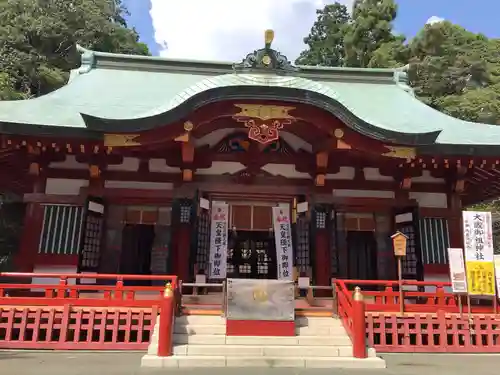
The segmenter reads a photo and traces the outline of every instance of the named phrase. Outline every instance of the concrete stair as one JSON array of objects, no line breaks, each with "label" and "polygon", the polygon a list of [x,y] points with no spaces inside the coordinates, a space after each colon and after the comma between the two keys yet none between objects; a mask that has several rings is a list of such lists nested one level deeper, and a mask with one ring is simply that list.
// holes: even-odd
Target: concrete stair
[{"label": "concrete stair", "polygon": [[175,322],[173,339],[174,343],[173,356],[164,358],[157,357],[158,324],[155,328],[147,355],[142,358],[142,367],[279,367],[302,368],[385,368],[385,361],[377,357],[374,349],[369,349],[369,359],[356,359],[352,357],[352,344],[343,327],[340,320],[332,318],[296,318],[296,337],[230,336],[225,336],[225,319],[219,316],[210,316],[192,315],[177,318]]}]

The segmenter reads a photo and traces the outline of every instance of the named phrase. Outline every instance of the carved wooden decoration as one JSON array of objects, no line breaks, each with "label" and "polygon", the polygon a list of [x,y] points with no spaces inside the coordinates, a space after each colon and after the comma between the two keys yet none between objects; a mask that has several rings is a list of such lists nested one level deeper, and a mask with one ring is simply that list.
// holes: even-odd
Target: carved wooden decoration
[{"label": "carved wooden decoration", "polygon": [[248,129],[248,138],[262,144],[268,144],[279,139],[279,130],[283,128],[284,126],[292,123],[296,119],[288,113],[289,111],[294,109],[294,107],[251,104],[234,104],[241,111],[233,116],[234,119],[245,124]]},{"label": "carved wooden decoration", "polygon": [[193,171],[190,169],[184,169],[182,172],[183,181],[186,182],[191,182],[193,178]]},{"label": "carved wooden decoration", "polygon": [[326,177],[325,172],[328,167],[329,152],[320,152],[316,154],[316,166],[317,172],[315,180],[315,185],[318,186],[324,186],[325,184],[325,179]]},{"label": "carved wooden decoration", "polygon": [[403,178],[400,185],[403,190],[409,190],[411,187],[412,179],[410,177],[407,177]]},{"label": "carved wooden decoration", "polygon": [[99,178],[100,174],[100,171],[99,166],[95,165],[91,165],[90,164],[89,169],[90,178],[95,179],[95,178]]},{"label": "carved wooden decoration", "polygon": [[463,193],[465,189],[465,180],[461,179],[460,179],[455,182],[454,191],[457,193]]},{"label": "carved wooden decoration", "polygon": [[140,136],[137,134],[104,134],[104,146],[115,147],[125,147],[140,146],[141,143],[135,140]]},{"label": "carved wooden decoration", "polygon": [[38,163],[34,162],[31,162],[29,166],[29,174],[33,176],[38,176],[40,173],[40,167]]}]

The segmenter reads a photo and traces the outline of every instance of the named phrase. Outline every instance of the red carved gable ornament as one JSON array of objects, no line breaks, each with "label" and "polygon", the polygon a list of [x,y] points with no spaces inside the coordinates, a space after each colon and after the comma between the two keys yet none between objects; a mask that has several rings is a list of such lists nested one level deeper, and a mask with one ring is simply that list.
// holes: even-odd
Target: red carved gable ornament
[{"label": "red carved gable ornament", "polygon": [[248,128],[248,138],[262,144],[268,144],[278,140],[279,138],[279,130],[283,129],[284,125],[290,124],[295,118],[287,113],[295,107],[274,106],[249,104],[238,104],[234,106],[239,108],[240,112],[233,116],[234,119],[245,124],[245,127]]}]

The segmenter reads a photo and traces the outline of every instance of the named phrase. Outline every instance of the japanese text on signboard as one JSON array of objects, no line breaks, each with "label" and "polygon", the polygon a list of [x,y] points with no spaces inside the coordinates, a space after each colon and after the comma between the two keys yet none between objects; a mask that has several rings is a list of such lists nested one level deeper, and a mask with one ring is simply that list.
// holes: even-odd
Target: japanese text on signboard
[{"label": "japanese text on signboard", "polygon": [[220,279],[226,277],[227,247],[228,225],[227,217],[228,215],[228,208],[227,204],[218,203],[214,203],[212,207],[210,250],[210,262],[209,277],[213,279]]},{"label": "japanese text on signboard", "polygon": [[493,245],[492,230],[491,213],[485,212],[463,211],[463,218],[464,240],[468,293],[472,295],[495,295],[494,267],[493,260]]},{"label": "japanese text on signboard", "polygon": [[290,218],[287,210],[281,207],[273,207],[273,217],[277,257],[278,279],[287,280],[292,279],[293,255],[291,232]]}]

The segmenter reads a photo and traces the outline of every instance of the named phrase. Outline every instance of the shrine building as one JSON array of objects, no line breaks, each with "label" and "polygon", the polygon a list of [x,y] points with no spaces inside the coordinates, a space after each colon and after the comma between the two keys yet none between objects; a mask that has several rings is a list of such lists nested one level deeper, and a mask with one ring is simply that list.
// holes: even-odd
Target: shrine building
[{"label": "shrine building", "polygon": [[461,208],[500,195],[500,126],[466,122],[434,110],[417,99],[408,85],[405,69],[368,69],[295,66],[271,46],[272,33],[266,32],[266,45],[237,63],[186,60],[102,53],[81,48],[81,66],[71,72],[69,82],[62,88],[36,99],[0,102],[0,146],[1,190],[23,197],[26,207],[20,248],[15,257],[14,270],[28,272],[88,272],[138,274],[175,274],[185,281],[193,281],[196,274],[206,273],[210,255],[210,210],[215,202],[228,204],[227,277],[277,278],[277,263],[272,208],[280,206],[291,219],[294,274],[310,275],[313,285],[329,285],[331,277],[355,279],[396,279],[397,269],[390,236],[399,230],[408,236],[407,254],[403,260],[403,278],[417,280],[448,280],[447,247],[462,247]]}]

